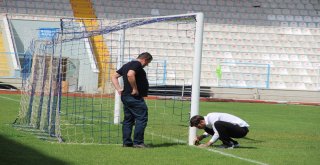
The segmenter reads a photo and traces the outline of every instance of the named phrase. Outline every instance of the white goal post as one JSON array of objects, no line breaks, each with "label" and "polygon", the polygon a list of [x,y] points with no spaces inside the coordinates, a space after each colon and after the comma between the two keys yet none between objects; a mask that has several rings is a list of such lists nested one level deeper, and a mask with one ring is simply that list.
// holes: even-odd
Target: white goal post
[{"label": "white goal post", "polygon": [[[195,15],[197,20],[196,25],[195,45],[195,52],[193,66],[193,80],[192,87],[191,106],[190,117],[192,117],[199,114],[199,109],[200,89],[201,67],[202,52],[203,36],[203,28],[204,22],[203,24],[204,17],[203,13],[199,13]],[[193,141],[196,136],[196,128],[194,127],[190,127],[189,130],[189,135],[188,144],[190,145],[194,145]]]}]

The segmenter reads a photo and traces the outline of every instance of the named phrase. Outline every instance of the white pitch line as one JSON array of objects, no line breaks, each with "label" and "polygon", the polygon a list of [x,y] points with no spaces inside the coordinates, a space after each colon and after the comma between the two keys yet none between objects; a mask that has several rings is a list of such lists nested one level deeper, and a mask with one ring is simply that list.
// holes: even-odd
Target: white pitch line
[{"label": "white pitch line", "polygon": [[[207,151],[213,152],[226,156],[242,160],[256,164],[261,165],[267,165],[269,164],[261,162],[254,160],[250,159],[241,157],[228,153],[227,153],[213,149],[205,148],[196,147],[196,148],[208,150]],[[173,142],[187,143],[187,141],[181,140],[174,138],[167,137],[162,135],[158,135],[153,133],[148,133],[147,131],[146,133],[151,135],[160,137],[165,139],[175,141]]]},{"label": "white pitch line", "polygon": [[122,144],[109,144],[95,143],[84,143],[78,142],[80,143],[72,142],[64,142],[60,143],[62,142],[58,142],[52,141],[54,142],[49,141],[50,143],[55,144],[70,145],[90,145],[105,146],[122,146]]},{"label": "white pitch line", "polygon": [[164,139],[170,140],[177,143],[187,143],[187,141],[182,140],[174,138],[167,137],[165,136],[152,133],[147,132],[145,133],[149,134],[153,136],[157,136],[160,137]]},{"label": "white pitch line", "polygon": [[8,97],[0,96],[0,98],[2,98],[13,101],[18,102],[20,102],[20,100],[13,99]]},{"label": "white pitch line", "polygon": [[204,148],[207,150],[213,152],[218,153],[222,155],[227,156],[238,159],[250,162],[255,164],[262,165],[269,165],[266,163],[261,162],[254,160],[250,159],[241,157],[231,154],[216,150],[212,149]]}]

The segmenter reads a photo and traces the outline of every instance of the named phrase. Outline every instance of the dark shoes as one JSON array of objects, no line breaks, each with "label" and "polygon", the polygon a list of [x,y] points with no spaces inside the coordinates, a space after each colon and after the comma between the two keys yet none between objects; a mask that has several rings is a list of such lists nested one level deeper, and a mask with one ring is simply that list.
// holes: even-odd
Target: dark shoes
[{"label": "dark shoes", "polygon": [[131,144],[123,144],[123,147],[127,147],[140,148],[148,148],[148,146],[144,144],[133,144],[135,145]]},{"label": "dark shoes", "polygon": [[240,146],[240,144],[236,141],[234,142],[233,143],[233,147],[235,148],[239,148]]},{"label": "dark shoes", "polygon": [[236,141],[228,143],[221,144],[223,145],[218,146],[218,148],[231,149],[240,147],[239,143]]},{"label": "dark shoes", "polygon": [[233,149],[234,147],[229,145],[223,144],[222,144],[218,146],[218,148],[227,149]]},{"label": "dark shoes", "polygon": [[123,147],[133,147],[133,144],[123,144]]},{"label": "dark shoes", "polygon": [[136,144],[132,146],[135,148],[149,148],[147,145],[143,144]]}]

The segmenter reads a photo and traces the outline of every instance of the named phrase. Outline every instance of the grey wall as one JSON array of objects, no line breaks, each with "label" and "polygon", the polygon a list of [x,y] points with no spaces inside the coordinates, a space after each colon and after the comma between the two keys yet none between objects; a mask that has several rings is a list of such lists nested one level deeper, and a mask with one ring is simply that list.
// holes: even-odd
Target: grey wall
[{"label": "grey wall", "polygon": [[25,52],[28,48],[30,44],[31,41],[38,38],[39,30],[41,28],[60,28],[60,22],[46,21],[23,20],[22,20],[10,20],[11,25],[14,39],[15,41],[18,53],[21,54]]},{"label": "grey wall", "polygon": [[[63,43],[62,52],[60,47],[59,43],[55,49],[56,53],[54,54],[59,57],[61,51],[62,53],[62,57],[68,58],[72,61],[78,61],[79,65],[77,77],[73,76],[76,74],[73,74],[72,79],[72,83],[69,84],[70,90],[75,91],[81,87],[83,91],[94,93],[97,89],[97,80],[98,78],[97,73],[92,73],[91,67],[88,56],[86,51],[85,46],[84,40],[70,41],[72,42]],[[22,20],[11,20],[12,31],[18,54],[19,54],[21,59],[28,48],[30,44],[33,39],[39,39],[39,28],[60,28],[60,22],[46,21]],[[76,81],[76,86],[74,84]]]}]

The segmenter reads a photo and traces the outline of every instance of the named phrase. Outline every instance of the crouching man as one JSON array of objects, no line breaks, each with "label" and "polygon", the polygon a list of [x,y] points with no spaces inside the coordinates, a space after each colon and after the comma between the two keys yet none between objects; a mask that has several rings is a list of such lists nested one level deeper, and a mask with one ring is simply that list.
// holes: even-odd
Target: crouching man
[{"label": "crouching man", "polygon": [[[210,113],[205,116],[196,115],[191,118],[190,121],[190,125],[191,127],[195,127],[199,129],[204,129],[205,133],[201,136],[197,136],[194,141],[194,144],[199,146],[200,147],[206,147],[210,146],[215,143],[218,139],[222,141],[222,145],[218,147],[223,148],[232,148],[239,147],[239,143],[233,139],[231,138],[242,138],[246,136],[249,131],[248,126],[249,128],[249,124],[245,121],[238,117],[230,114],[214,112],[215,113]],[[209,136],[211,135],[212,137],[207,143],[201,144],[200,145],[200,141]]]}]

